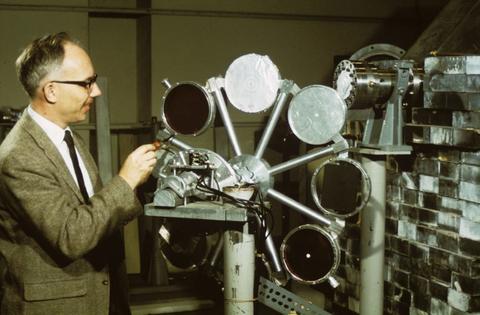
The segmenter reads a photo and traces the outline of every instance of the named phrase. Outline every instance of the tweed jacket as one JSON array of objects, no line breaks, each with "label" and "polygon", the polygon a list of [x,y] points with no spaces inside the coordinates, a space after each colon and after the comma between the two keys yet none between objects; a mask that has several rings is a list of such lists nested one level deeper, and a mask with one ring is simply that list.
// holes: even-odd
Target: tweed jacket
[{"label": "tweed jacket", "polygon": [[92,181],[95,193],[90,199],[91,204],[84,205],[81,193],[57,149],[45,133],[25,111],[22,116],[0,146],[0,257],[6,267],[2,281],[3,291],[0,314],[108,314],[110,285],[115,279],[109,279],[109,262],[122,259],[112,248],[112,236],[118,235],[121,227],[141,212],[141,206],[128,184],[118,175],[102,187],[95,163],[86,146],[79,136],[74,133],[74,140]]}]

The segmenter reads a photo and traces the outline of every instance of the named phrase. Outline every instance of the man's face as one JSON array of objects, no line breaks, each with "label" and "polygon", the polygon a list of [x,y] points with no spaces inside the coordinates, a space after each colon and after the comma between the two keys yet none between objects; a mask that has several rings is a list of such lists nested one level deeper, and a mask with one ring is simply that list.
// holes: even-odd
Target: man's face
[{"label": "man's face", "polygon": [[93,103],[95,97],[101,95],[101,91],[96,83],[93,83],[88,87],[75,84],[67,84],[54,81],[84,81],[93,77],[95,73],[90,59],[86,52],[81,48],[73,44],[68,43],[64,46],[65,50],[65,56],[62,64],[59,70],[52,74],[50,78],[55,86],[57,100],[53,106],[57,122],[64,126],[85,120],[88,112]]}]

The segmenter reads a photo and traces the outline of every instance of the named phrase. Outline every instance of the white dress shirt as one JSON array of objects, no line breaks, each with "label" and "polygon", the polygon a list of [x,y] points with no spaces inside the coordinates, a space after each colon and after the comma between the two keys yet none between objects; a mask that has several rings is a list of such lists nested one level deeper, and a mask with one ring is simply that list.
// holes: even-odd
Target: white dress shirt
[{"label": "white dress shirt", "polygon": [[[27,107],[28,113],[32,118],[42,129],[47,135],[53,143],[60,153],[63,158],[68,169],[78,186],[78,182],[73,165],[66,142],[63,140],[65,135],[66,129],[71,131],[70,127],[63,129],[54,123],[44,117],[38,113],[30,106]],[[83,161],[76,147],[75,149],[80,167],[85,184],[87,192],[89,197],[93,195],[93,186],[87,170]]]}]

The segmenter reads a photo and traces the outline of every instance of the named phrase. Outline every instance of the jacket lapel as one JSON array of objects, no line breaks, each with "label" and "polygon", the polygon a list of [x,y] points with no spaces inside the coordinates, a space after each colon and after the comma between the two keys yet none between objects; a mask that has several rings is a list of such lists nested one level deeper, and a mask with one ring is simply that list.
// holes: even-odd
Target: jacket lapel
[{"label": "jacket lapel", "polygon": [[42,129],[37,124],[30,116],[27,110],[25,110],[19,122],[26,132],[30,134],[39,147],[44,151],[47,157],[56,167],[60,175],[78,198],[83,201],[83,198],[79,189],[74,179],[68,169],[63,159],[58,150]]}]

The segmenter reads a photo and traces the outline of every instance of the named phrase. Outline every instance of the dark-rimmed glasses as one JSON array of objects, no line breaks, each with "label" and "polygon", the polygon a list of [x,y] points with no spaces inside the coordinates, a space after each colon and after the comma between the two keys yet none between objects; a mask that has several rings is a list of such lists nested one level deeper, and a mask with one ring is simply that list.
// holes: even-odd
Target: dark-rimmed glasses
[{"label": "dark-rimmed glasses", "polygon": [[94,74],[93,76],[82,81],[63,81],[55,80],[50,82],[65,84],[69,84],[78,85],[83,87],[90,91],[93,84],[96,82],[97,78],[97,74]]}]

